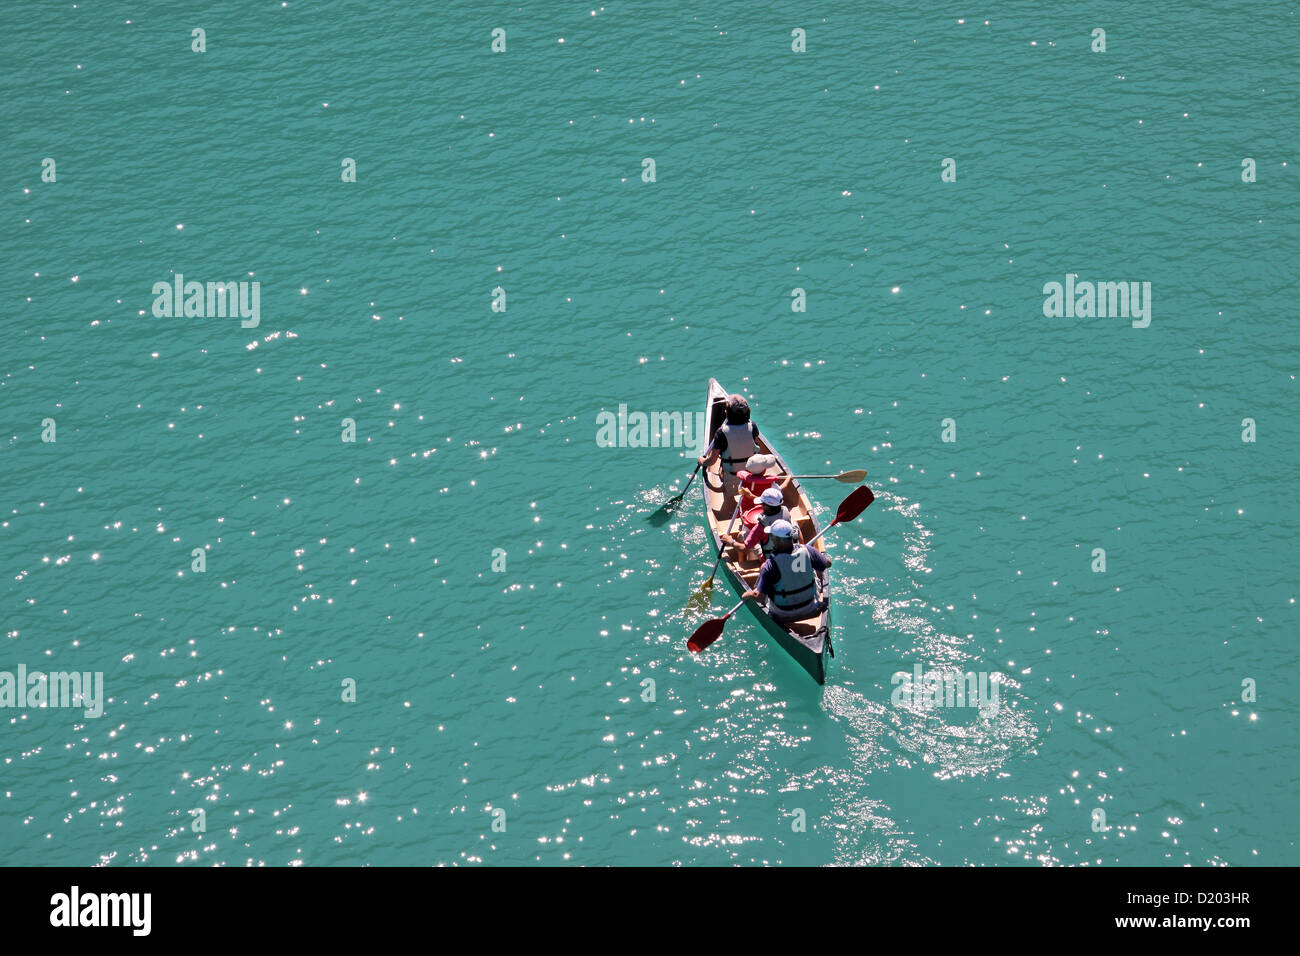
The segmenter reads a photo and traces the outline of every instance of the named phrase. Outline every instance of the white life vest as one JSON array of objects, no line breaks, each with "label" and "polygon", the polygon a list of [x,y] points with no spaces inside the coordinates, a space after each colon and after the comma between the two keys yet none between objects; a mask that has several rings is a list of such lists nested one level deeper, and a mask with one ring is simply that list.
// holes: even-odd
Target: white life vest
[{"label": "white life vest", "polygon": [[[778,513],[770,515],[764,513],[759,516],[759,522],[765,529],[769,529],[776,520],[784,520],[793,524],[788,507],[783,505]],[[764,557],[772,557],[772,538],[769,532],[760,543]]]},{"label": "white life vest", "polygon": [[769,559],[774,562],[779,573],[779,577],[775,585],[772,602],[777,611],[788,612],[798,610],[815,603],[817,599],[816,576],[811,560],[805,555],[796,564],[796,559],[807,550],[807,545],[797,544],[790,553],[774,554]]},{"label": "white life vest", "polygon": [[751,423],[740,425],[723,424],[720,430],[727,440],[727,446],[722,458],[722,465],[728,475],[735,475],[737,471],[742,470],[748,459],[759,450],[752,434]]}]

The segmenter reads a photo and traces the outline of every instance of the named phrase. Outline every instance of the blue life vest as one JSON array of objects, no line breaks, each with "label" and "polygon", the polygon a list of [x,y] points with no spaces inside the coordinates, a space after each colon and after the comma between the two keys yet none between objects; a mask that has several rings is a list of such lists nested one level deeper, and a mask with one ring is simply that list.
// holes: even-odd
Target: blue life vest
[{"label": "blue life vest", "polygon": [[[783,505],[777,514],[769,515],[764,513],[759,516],[759,522],[766,530],[777,520],[784,520],[792,523],[788,507]],[[769,532],[760,543],[761,550],[765,558],[772,556],[772,537]]]},{"label": "blue life vest", "polygon": [[797,610],[815,601],[817,596],[816,585],[816,575],[810,558],[800,554],[808,549],[806,545],[799,544],[794,546],[792,553],[774,554],[769,559],[775,563],[779,576],[775,586],[772,601],[777,609],[785,611]]}]

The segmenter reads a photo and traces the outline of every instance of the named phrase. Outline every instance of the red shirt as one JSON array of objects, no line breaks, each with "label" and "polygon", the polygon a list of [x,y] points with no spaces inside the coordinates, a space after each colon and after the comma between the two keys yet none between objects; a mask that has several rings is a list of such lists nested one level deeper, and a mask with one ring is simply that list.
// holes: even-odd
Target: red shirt
[{"label": "red shirt", "polygon": [[756,522],[754,526],[750,529],[745,539],[744,544],[746,549],[751,549],[759,545],[767,539],[768,533],[766,529],[761,522]]},{"label": "red shirt", "polygon": [[753,492],[756,496],[779,481],[784,477],[780,475],[776,476],[768,477],[753,475],[745,471],[741,471],[736,474],[741,480],[744,487]]}]

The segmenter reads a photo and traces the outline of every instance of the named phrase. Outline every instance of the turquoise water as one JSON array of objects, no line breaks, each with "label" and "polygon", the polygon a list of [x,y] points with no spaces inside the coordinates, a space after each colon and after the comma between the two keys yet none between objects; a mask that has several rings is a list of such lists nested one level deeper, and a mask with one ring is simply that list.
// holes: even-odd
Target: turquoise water
[{"label": "turquoise water", "polygon": [[[676,3],[442,7],[288,2],[177,14],[171,5],[7,7],[2,18],[0,289],[6,342],[0,367],[0,554],[5,640],[1,669],[102,671],[104,716],[52,708],[3,710],[0,846],[6,864],[1296,864],[1295,548],[1297,183],[1296,12],[1282,5],[956,9],[826,3],[814,19],[777,4],[722,3],[695,17]],[[684,649],[701,617],[684,609],[710,565],[697,482],[669,523],[647,520],[689,475],[695,448],[601,447],[595,440],[602,410],[697,411],[710,375],[751,398],[757,424],[801,473],[866,468],[878,501],[856,523],[832,530],[837,655],[819,688],[742,613],[704,656]],[[1044,317],[1044,286],[1066,278],[1151,283],[1151,320]],[[890,675],[921,668],[1007,675],[996,711],[896,705]],[[155,282],[259,281],[261,320],[154,316]],[[850,487],[822,480],[807,487],[827,518]],[[720,585],[713,613],[735,602]]]}]

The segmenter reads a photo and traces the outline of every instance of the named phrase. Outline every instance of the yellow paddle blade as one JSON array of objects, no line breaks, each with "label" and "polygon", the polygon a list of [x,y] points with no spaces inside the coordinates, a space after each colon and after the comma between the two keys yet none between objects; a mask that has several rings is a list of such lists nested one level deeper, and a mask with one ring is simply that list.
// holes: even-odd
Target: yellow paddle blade
[{"label": "yellow paddle blade", "polygon": [[691,596],[687,605],[687,610],[696,613],[701,613],[707,610],[711,603],[714,577],[710,576]]}]

